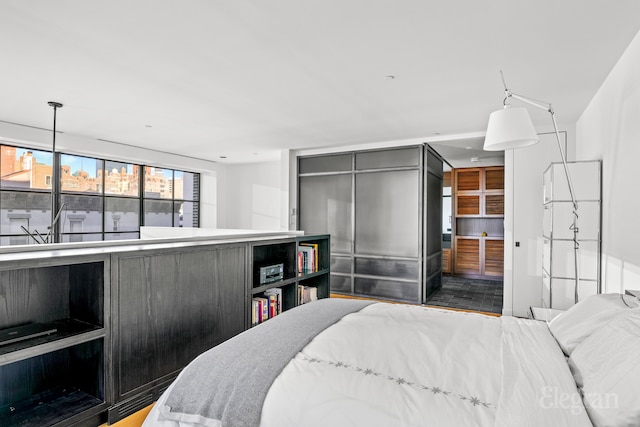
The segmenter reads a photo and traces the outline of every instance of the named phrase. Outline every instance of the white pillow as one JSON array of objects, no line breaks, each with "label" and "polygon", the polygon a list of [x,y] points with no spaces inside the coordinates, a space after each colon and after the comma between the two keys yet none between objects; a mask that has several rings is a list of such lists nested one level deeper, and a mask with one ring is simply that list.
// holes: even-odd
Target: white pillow
[{"label": "white pillow", "polygon": [[570,356],[574,348],[600,327],[612,320],[619,314],[627,310],[631,307],[636,308],[640,306],[636,298],[629,296],[624,296],[624,302],[622,299],[623,296],[619,294],[600,294],[590,296],[570,308],[565,312],[556,317],[549,322],[549,329],[562,349],[566,356]]},{"label": "white pillow", "polygon": [[576,381],[583,394],[583,402],[594,427],[605,427],[640,426],[640,309],[633,309],[619,315],[611,322],[599,329],[577,346],[569,359],[569,365]]}]

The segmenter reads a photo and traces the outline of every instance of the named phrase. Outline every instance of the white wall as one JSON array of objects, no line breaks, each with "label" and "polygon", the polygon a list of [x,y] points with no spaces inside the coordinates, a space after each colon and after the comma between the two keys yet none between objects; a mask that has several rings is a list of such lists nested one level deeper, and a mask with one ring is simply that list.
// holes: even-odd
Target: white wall
[{"label": "white wall", "polygon": [[603,168],[602,269],[603,292],[621,292],[625,289],[640,289],[640,221],[638,217],[640,210],[640,197],[637,187],[637,183],[640,176],[638,168],[640,161],[640,33],[638,33],[581,116],[576,125],[577,139],[577,156],[579,160],[592,160],[601,159]]},{"label": "white wall", "polygon": [[288,175],[283,177],[285,169],[282,164],[288,165],[288,154],[284,160],[259,163],[243,164],[229,164],[225,166],[222,179],[219,183],[219,189],[224,188],[224,194],[219,195],[218,201],[220,217],[218,223],[219,228],[247,229],[258,230],[288,230],[287,224],[288,182]]},{"label": "white wall", "polygon": [[[542,277],[543,233],[543,174],[551,162],[560,162],[561,158],[557,145],[555,133],[539,134],[540,141],[538,144],[514,150],[505,150],[505,241],[503,314],[526,317],[530,306],[542,306],[543,281]],[[563,150],[567,149],[565,142],[567,132],[561,132]],[[517,241],[519,246],[515,246]]]}]

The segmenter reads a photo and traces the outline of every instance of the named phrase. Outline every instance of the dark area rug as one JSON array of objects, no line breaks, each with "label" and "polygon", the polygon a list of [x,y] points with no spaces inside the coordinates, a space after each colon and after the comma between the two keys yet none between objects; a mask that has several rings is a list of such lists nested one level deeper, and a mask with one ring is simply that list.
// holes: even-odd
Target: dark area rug
[{"label": "dark area rug", "polygon": [[503,303],[503,281],[473,279],[444,275],[442,277],[442,287],[427,298],[426,304],[435,306],[487,312],[501,314]]}]

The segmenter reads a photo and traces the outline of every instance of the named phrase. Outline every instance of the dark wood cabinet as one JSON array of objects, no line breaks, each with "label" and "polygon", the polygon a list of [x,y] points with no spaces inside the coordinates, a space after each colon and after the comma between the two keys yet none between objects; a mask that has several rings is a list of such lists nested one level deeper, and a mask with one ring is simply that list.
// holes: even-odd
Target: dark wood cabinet
[{"label": "dark wood cabinet", "polygon": [[113,279],[112,298],[113,348],[114,398],[109,413],[109,421],[115,421],[141,409],[154,401],[185,365],[202,352],[243,331],[245,327],[246,255],[246,244],[238,245],[217,245],[166,251],[166,250],[138,252],[114,255],[112,262]]},{"label": "dark wood cabinet", "polygon": [[[298,291],[300,287],[312,289],[319,299],[329,297],[330,244],[329,235],[305,236],[296,233],[280,233],[271,237],[204,239],[168,239],[164,242],[122,242],[110,247],[105,243],[35,247],[23,252],[11,247],[0,251],[0,426],[95,426],[106,422],[113,423],[153,403],[189,362],[206,350],[240,333],[251,326],[250,311],[253,297],[276,287],[285,289],[285,310],[299,304]],[[284,263],[284,275],[279,282],[260,283],[259,266]],[[297,253],[304,244],[314,247],[317,267],[302,272],[297,265]],[[14,338],[25,328],[41,333],[22,339]]]},{"label": "dark wood cabinet", "polygon": [[108,324],[105,320],[105,308],[107,304],[109,256],[52,257],[19,259],[9,256],[0,256],[0,426],[97,425],[108,405],[106,382],[108,371],[105,358],[105,340],[108,336]]},{"label": "dark wood cabinet", "polygon": [[[249,310],[247,314],[248,325],[259,324],[259,320],[252,316],[253,302],[254,298],[268,297],[269,290],[278,290],[281,300],[281,310],[284,311],[292,308],[302,303],[301,296],[305,288],[313,288],[314,298],[328,298],[330,291],[330,235],[312,235],[310,236],[302,236],[290,239],[256,242],[251,243],[251,266],[252,276],[250,292]],[[266,268],[282,264],[282,277],[275,280],[263,280],[260,273],[261,268]],[[309,260],[311,268],[303,268],[298,258],[300,251],[304,247],[313,249],[313,261]]]}]

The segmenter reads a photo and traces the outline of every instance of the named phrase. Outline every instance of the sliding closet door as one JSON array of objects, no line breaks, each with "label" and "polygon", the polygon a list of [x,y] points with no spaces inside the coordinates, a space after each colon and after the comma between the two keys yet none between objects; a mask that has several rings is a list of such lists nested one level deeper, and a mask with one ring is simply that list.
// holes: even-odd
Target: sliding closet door
[{"label": "sliding closet door", "polygon": [[384,151],[356,153],[355,194],[355,241],[354,264],[354,294],[414,302],[419,302],[421,298],[420,264],[421,256],[421,160],[421,147],[413,147],[408,149],[388,150]]},{"label": "sliding closet door", "polygon": [[420,178],[419,171],[397,171],[365,173],[356,175],[356,205],[355,252],[365,255],[404,257],[418,258],[420,237],[419,228],[419,188]]},{"label": "sliding closet door", "polygon": [[299,220],[298,229],[303,231],[307,234],[331,234],[331,291],[352,294],[352,284],[351,271],[353,243],[353,190],[352,181],[353,159],[351,154],[334,155],[300,158],[298,162],[298,202]]}]

